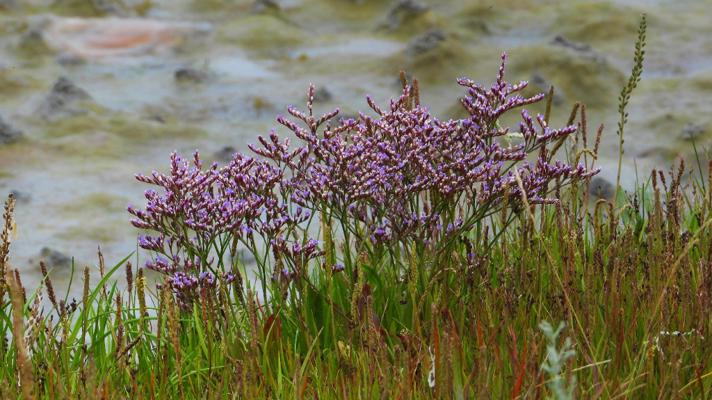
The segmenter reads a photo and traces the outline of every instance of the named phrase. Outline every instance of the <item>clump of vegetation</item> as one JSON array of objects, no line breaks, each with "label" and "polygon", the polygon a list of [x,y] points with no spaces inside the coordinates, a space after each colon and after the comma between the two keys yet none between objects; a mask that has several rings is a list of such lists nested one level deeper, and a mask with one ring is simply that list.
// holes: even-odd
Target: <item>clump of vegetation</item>
[{"label": "clump of vegetation", "polygon": [[[160,191],[148,190],[146,209],[129,208],[135,226],[155,232],[153,236],[141,237],[140,246],[159,255],[146,266],[173,277],[180,291],[197,290],[203,278],[212,286],[217,274],[241,275],[235,252],[240,246],[247,249],[256,261],[263,298],[270,298],[276,308],[288,298],[305,299],[316,269],[344,272],[336,281],[353,289],[363,273],[358,261],[365,262],[379,275],[408,282],[409,290],[423,290],[431,279],[443,280],[451,273],[445,261],[457,248],[455,243],[469,237],[475,228],[482,230],[487,216],[537,204],[554,204],[559,201],[551,197],[553,190],[595,175],[582,164],[573,166],[554,159],[550,149],[577,130],[574,124],[552,130],[542,114],[533,119],[524,109],[519,127],[520,144],[502,144],[497,140],[511,131],[499,125],[499,118],[511,110],[543,100],[544,94],[528,98],[518,95],[527,82],[512,85],[504,80],[504,56],[495,84],[488,90],[465,78],[458,82],[468,90],[461,102],[469,115],[461,120],[440,121],[420,104],[417,86],[404,83],[403,94],[383,109],[367,98],[374,118],[361,113],[358,119],[337,119],[338,109],[318,117],[313,115],[314,86],[309,88],[306,112],[288,108],[296,122],[280,116],[277,121],[292,131],[301,145],[291,148],[289,139],[282,139],[274,132],[251,149],[258,157],[251,157],[238,153],[227,166],[204,169],[197,151],[190,163],[173,153],[170,174],[137,175],[138,180],[158,187]],[[341,235],[343,252],[337,251],[335,235]],[[536,162],[527,162],[527,155],[536,155]],[[320,235],[314,237],[312,225],[317,225]],[[477,256],[468,252],[460,254],[470,259]]]},{"label": "clump of vegetation", "polygon": [[[12,196],[6,204],[0,247],[0,330],[8,340],[0,341],[0,398],[503,398],[706,398],[712,393],[710,335],[712,328],[712,195],[708,177],[687,175],[683,165],[667,174],[655,170],[642,186],[617,204],[602,199],[591,205],[587,187],[595,171],[602,128],[590,136],[584,105],[576,105],[563,128],[548,127],[553,92],[528,98],[517,95],[525,86],[504,81],[504,62],[494,85],[487,89],[463,78],[465,118],[440,121],[421,104],[417,82],[404,82],[402,95],[383,108],[368,99],[370,110],[357,118],[337,119],[337,111],[315,117],[312,87],[308,93],[307,110],[287,109],[294,119],[278,118],[297,145],[274,132],[252,148],[253,156],[237,154],[227,166],[203,166],[198,153],[190,161],[172,154],[170,172],[137,177],[158,189],[146,191],[146,207],[130,207],[134,225],[147,231],[138,244],[154,254],[145,266],[136,268],[128,257],[108,269],[99,253],[99,283],[90,287],[90,268],[84,268],[82,299],[59,298],[45,267],[42,286],[28,292],[7,259],[14,229]],[[532,118],[525,110],[516,129],[501,127],[502,114],[547,99],[546,114]],[[556,330],[543,320],[562,320],[570,328],[562,345],[558,343],[563,324]],[[146,268],[160,272],[158,286],[149,281]],[[114,277],[123,268],[126,289],[120,289]],[[46,297],[52,309],[41,307]]]}]

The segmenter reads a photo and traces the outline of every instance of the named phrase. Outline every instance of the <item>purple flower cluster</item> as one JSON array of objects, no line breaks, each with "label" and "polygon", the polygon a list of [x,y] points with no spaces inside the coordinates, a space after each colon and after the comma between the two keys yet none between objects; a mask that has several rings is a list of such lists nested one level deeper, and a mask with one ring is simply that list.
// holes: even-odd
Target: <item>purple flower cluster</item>
[{"label": "purple flower cluster", "polygon": [[[148,266],[169,275],[174,289],[194,288],[205,279],[199,274],[225,268],[222,261],[226,252],[240,242],[256,253],[255,237],[271,250],[276,274],[291,279],[300,274],[310,260],[322,254],[317,242],[309,237],[308,224],[315,214],[329,215],[358,236],[364,246],[413,241],[436,245],[440,239],[467,231],[487,214],[503,206],[505,196],[512,203],[526,199],[530,205],[556,202],[547,195],[551,183],[568,184],[595,174],[581,165],[573,166],[553,159],[548,146],[574,133],[578,127],[550,128],[542,115],[533,117],[523,109],[518,129],[521,143],[513,145],[502,139],[511,132],[499,123],[502,116],[515,109],[541,101],[544,95],[525,97],[521,94],[527,83],[511,84],[505,81],[504,54],[497,78],[491,87],[485,88],[464,77],[457,82],[467,90],[461,102],[468,115],[461,119],[440,120],[420,103],[416,88],[406,85],[401,95],[383,108],[367,97],[372,116],[361,112],[357,118],[337,119],[338,109],[318,117],[313,114],[314,86],[309,89],[306,113],[289,106],[287,110],[292,119],[280,116],[276,120],[291,131],[299,142],[296,147],[273,131],[267,138],[260,137],[258,146],[249,146],[256,158],[236,154],[228,166],[203,168],[197,153],[190,162],[175,154],[171,155],[171,171],[167,174],[138,175],[137,180],[160,187],[161,191],[146,191],[146,209],[129,208],[134,226],[156,232],[155,236],[140,237],[139,246],[160,254]],[[336,272],[344,266],[330,266]]]},{"label": "purple flower cluster", "polygon": [[[372,117],[361,113],[357,119],[340,120],[332,128],[338,109],[319,118],[313,117],[312,106],[314,87],[310,88],[308,95],[308,112],[304,113],[291,107],[287,110],[300,124],[282,117],[277,121],[287,127],[302,142],[302,146],[290,152],[287,141],[280,143],[274,132],[269,142],[261,137],[263,148],[252,148],[256,153],[290,169],[293,196],[305,206],[316,210],[328,208],[342,220],[353,219],[366,226],[371,242],[380,243],[411,238],[427,241],[467,228],[506,195],[514,202],[522,200],[522,187],[530,204],[553,202],[545,192],[550,182],[559,180],[563,184],[592,175],[598,171],[587,171],[583,165],[574,166],[549,161],[547,145],[575,132],[576,126],[567,126],[560,129],[551,129],[540,115],[536,117],[536,125],[526,110],[522,111],[521,134],[523,141],[517,145],[503,145],[499,139],[509,133],[509,129],[500,127],[498,121],[503,114],[516,108],[541,101],[544,96],[524,97],[519,93],[528,85],[524,81],[512,86],[504,80],[504,57],[494,86],[486,89],[467,79],[460,79],[459,84],[467,88],[467,94],[461,101],[470,116],[462,119],[442,121],[431,115],[426,107],[419,104],[413,87],[406,86],[400,96],[383,109],[367,98],[368,104],[376,116]],[[454,217],[450,211],[464,204],[469,210]],[[526,162],[528,155],[539,153],[535,163]],[[517,173],[521,179],[521,188],[516,178]]]},{"label": "purple flower cluster", "polygon": [[166,274],[175,292],[186,300],[191,297],[186,294],[213,280],[198,278],[203,274],[218,270],[232,270],[232,265],[225,266],[225,259],[233,259],[229,251],[241,243],[256,252],[256,238],[260,238],[262,242],[274,244],[274,252],[286,255],[287,260],[298,260],[300,266],[319,254],[315,242],[305,238],[303,243],[293,238],[298,226],[311,216],[309,211],[299,207],[292,213],[290,203],[283,201],[282,193],[287,182],[282,171],[271,163],[237,154],[227,166],[220,168],[215,164],[204,170],[197,151],[190,162],[175,154],[171,154],[171,171],[166,174],[154,172],[149,176],[137,175],[139,181],[160,187],[160,191],[146,190],[147,204],[144,210],[130,206],[127,211],[134,216],[131,222],[137,228],[153,231],[153,235],[139,236],[139,246],[155,253],[155,257],[146,263],[147,268]]},{"label": "purple flower cluster", "polygon": [[236,278],[234,274],[224,274],[219,278],[210,272],[205,271],[201,272],[196,275],[180,271],[174,273],[167,278],[166,283],[170,286],[177,298],[179,304],[185,307],[190,306],[196,298],[201,290],[214,291],[220,284],[227,285],[233,282]]},{"label": "purple flower cluster", "polygon": [[145,196],[148,202],[144,211],[129,206],[129,212],[135,216],[131,223],[138,228],[153,230],[162,234],[156,237],[145,236],[139,242],[143,248],[160,252],[164,246],[181,248],[200,247],[205,241],[225,233],[245,232],[249,236],[256,228],[275,232],[290,219],[275,192],[282,179],[282,172],[265,162],[237,155],[226,167],[220,168],[215,164],[203,170],[199,155],[196,151],[191,163],[174,153],[171,157],[171,174],[153,172],[151,176],[137,175],[138,181],[162,187],[162,193],[147,189]]}]

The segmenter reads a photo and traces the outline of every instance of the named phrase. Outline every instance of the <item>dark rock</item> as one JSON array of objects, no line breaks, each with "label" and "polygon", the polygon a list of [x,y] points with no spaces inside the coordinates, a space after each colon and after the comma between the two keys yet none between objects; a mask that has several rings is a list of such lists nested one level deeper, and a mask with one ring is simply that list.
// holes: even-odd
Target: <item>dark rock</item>
[{"label": "dark rock", "polygon": [[74,84],[72,81],[65,77],[60,77],[53,86],[52,90],[51,95],[59,96],[63,101],[80,100],[89,99],[91,98],[89,94],[81,88]]},{"label": "dark rock", "polygon": [[314,102],[318,103],[321,102],[326,102],[331,101],[333,97],[331,93],[327,88],[322,86],[317,89],[316,90],[314,94]]},{"label": "dark rock", "polygon": [[479,34],[489,35],[493,33],[488,22],[484,20],[479,18],[470,19],[465,22],[465,26],[472,31]]},{"label": "dark rock", "polygon": [[401,26],[405,22],[423,14],[429,10],[428,6],[420,2],[412,0],[402,0],[397,2],[389,12],[386,18],[386,23],[389,29],[394,30]]},{"label": "dark rock", "polygon": [[146,120],[159,123],[160,124],[165,124],[166,122],[166,120],[164,116],[159,114],[153,114],[146,116]]},{"label": "dark rock", "polygon": [[552,41],[551,44],[570,50],[588,60],[590,60],[599,65],[607,65],[607,61],[605,57],[594,50],[589,44],[572,41],[558,34]]},{"label": "dark rock", "polygon": [[99,12],[103,15],[110,15],[124,17],[128,16],[127,12],[117,4],[117,2],[110,0],[91,0],[92,6]]},{"label": "dark rock", "polygon": [[269,11],[279,11],[281,7],[278,1],[274,0],[255,0],[251,7],[251,11],[257,13]]},{"label": "dark rock", "polygon": [[683,128],[680,135],[682,139],[689,141],[694,141],[698,139],[706,133],[706,128],[704,125],[693,123],[687,123]]},{"label": "dark rock", "polygon": [[599,176],[596,176],[591,179],[589,186],[589,193],[595,197],[599,199],[612,199],[615,195],[615,185],[610,182],[604,178]]},{"label": "dark rock", "polygon": [[87,112],[77,104],[83,101],[90,101],[92,98],[86,91],[76,85],[70,80],[64,77],[60,77],[53,86],[50,93],[40,106],[39,112],[45,119],[53,119],[58,117],[62,117],[83,114]]},{"label": "dark rock", "polygon": [[40,252],[40,257],[49,264],[50,267],[62,268],[71,266],[72,258],[59,251],[52,249],[48,247],[43,247]]},{"label": "dark rock", "polygon": [[591,46],[585,43],[575,42],[568,39],[561,35],[557,35],[552,41],[552,44],[560,46],[571,49],[575,51],[582,52],[588,52],[592,50]]},{"label": "dark rock", "polygon": [[17,141],[23,137],[23,132],[17,129],[4,121],[0,115],[0,144],[8,144]]},{"label": "dark rock", "polygon": [[222,148],[213,155],[216,160],[218,161],[227,162],[231,161],[235,153],[237,153],[237,149],[232,146],[225,146]]},{"label": "dark rock", "polygon": [[187,67],[181,67],[175,71],[174,76],[175,80],[178,82],[203,83],[207,81],[210,75],[205,71],[193,68]]},{"label": "dark rock", "polygon": [[75,66],[84,64],[85,60],[75,55],[69,54],[61,54],[56,57],[57,63],[63,66]]},{"label": "dark rock", "polygon": [[441,29],[432,29],[413,39],[409,44],[406,50],[407,53],[412,56],[418,56],[433,50],[440,46],[446,39],[446,35]]}]

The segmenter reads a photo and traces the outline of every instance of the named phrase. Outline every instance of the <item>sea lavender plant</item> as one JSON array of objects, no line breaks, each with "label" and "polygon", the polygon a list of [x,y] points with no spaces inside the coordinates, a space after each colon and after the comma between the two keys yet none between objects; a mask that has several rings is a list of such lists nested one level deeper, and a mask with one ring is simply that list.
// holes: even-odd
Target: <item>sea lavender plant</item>
[{"label": "sea lavender plant", "polygon": [[148,263],[148,267],[170,275],[179,287],[194,287],[200,273],[226,272],[225,257],[241,243],[256,257],[264,287],[270,267],[276,281],[307,277],[308,261],[322,254],[317,241],[309,237],[309,223],[315,214],[328,221],[327,230],[335,220],[344,235],[344,268],[332,261],[332,269],[353,272],[350,246],[355,245],[356,252],[387,253],[402,266],[401,250],[416,249],[416,259],[433,250],[443,250],[451,240],[469,232],[477,224],[503,207],[555,203],[549,192],[552,181],[559,187],[596,174],[582,166],[553,161],[547,146],[577,131],[575,125],[552,130],[541,114],[533,117],[523,109],[518,129],[523,141],[517,145],[503,144],[500,139],[511,131],[499,125],[502,116],[515,109],[541,101],[544,96],[523,97],[521,93],[528,83],[509,84],[505,79],[505,54],[495,83],[487,89],[466,78],[457,81],[467,92],[461,102],[469,116],[456,120],[439,120],[420,102],[417,86],[404,84],[402,94],[383,109],[367,96],[367,102],[375,117],[361,112],[357,118],[337,119],[338,109],[317,117],[313,115],[314,86],[309,87],[306,113],[288,106],[292,119],[281,116],[276,120],[291,131],[299,142],[294,149],[274,131],[251,149],[257,158],[236,154],[230,164],[220,169],[216,164],[204,170],[197,152],[190,163],[173,153],[170,174],[137,175],[137,180],[162,187],[162,192],[146,191],[147,209],[129,208],[135,227],[155,231],[157,235],[140,238],[140,246],[160,255]]}]

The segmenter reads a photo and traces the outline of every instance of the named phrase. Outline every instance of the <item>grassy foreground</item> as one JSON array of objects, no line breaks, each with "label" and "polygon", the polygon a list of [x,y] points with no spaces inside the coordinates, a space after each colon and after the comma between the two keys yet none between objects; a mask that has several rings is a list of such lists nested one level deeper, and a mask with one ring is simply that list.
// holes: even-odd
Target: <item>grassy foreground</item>
[{"label": "grassy foreground", "polygon": [[[84,270],[84,296],[77,302],[58,301],[49,279],[42,288],[21,288],[20,277],[3,256],[0,329],[5,340],[0,343],[0,398],[371,398],[546,398],[559,390],[579,398],[709,398],[712,392],[712,235],[712,195],[702,180],[686,191],[681,190],[682,168],[669,176],[653,173],[650,183],[620,208],[601,200],[592,208],[583,207],[583,189],[573,188],[558,206],[549,206],[535,215],[523,210],[494,214],[476,235],[452,247],[452,252],[441,258],[430,258],[441,277],[416,270],[412,277],[388,276],[389,269],[361,263],[365,275],[356,279],[324,269],[315,269],[301,298],[276,304],[259,302],[251,288],[240,299],[235,288],[225,286],[214,292],[204,291],[190,309],[181,308],[169,290],[151,291],[142,272],[125,260],[106,269],[98,287],[88,287],[90,268]],[[2,254],[6,256],[12,230],[12,207],[9,201],[5,214]],[[539,326],[544,320],[567,324],[558,337],[548,337]],[[120,290],[108,281],[123,273],[129,289]],[[41,311],[40,296],[47,296],[55,308]]]},{"label": "grassy foreground", "polygon": [[[168,291],[151,292],[140,269],[137,275],[126,259],[107,270],[99,286],[88,288],[89,268],[84,270],[84,296],[77,304],[56,300],[49,279],[42,288],[24,289],[8,263],[3,284],[0,329],[5,339],[0,345],[0,397],[9,398],[265,398],[542,398],[552,394],[552,383],[563,376],[577,398],[709,398],[712,388],[712,317],[712,196],[705,190],[686,198],[680,190],[679,176],[668,177],[666,190],[659,176],[648,201],[638,200],[621,209],[600,201],[591,213],[571,199],[533,219],[523,211],[490,248],[486,246],[501,227],[496,217],[478,240],[462,244],[482,255],[476,262],[468,262],[457,249],[449,256],[446,267],[454,270],[447,279],[427,281],[419,275],[413,283],[373,273],[373,266],[363,265],[368,275],[354,284],[347,276],[315,272],[305,298],[277,309],[258,303],[251,291],[243,301],[227,288],[206,295],[188,311],[180,309]],[[565,322],[567,327],[551,345],[538,326],[542,320]],[[563,346],[563,337],[570,338],[575,354],[559,364],[550,349]],[[106,282],[120,272],[125,274],[129,290],[122,291]],[[47,295],[56,308],[42,312],[38,299]],[[558,364],[554,372],[544,372],[542,362]],[[3,252],[10,242],[5,234]]]}]

